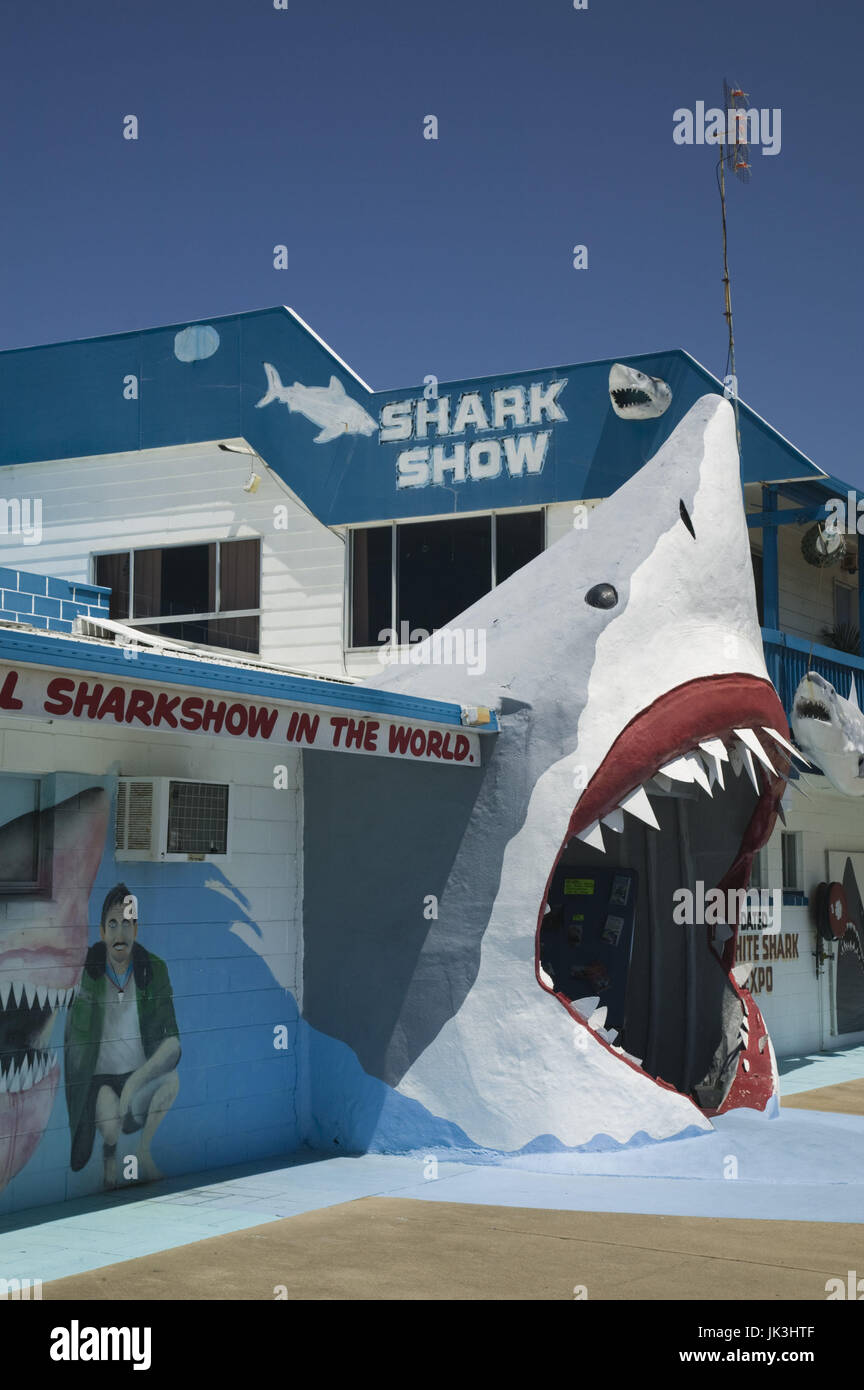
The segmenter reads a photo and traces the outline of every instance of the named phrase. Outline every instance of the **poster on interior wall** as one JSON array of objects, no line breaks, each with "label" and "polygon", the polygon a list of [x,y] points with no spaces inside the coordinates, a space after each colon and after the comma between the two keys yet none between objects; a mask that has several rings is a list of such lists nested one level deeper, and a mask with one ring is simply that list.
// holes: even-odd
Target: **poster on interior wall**
[{"label": "poster on interior wall", "polygon": [[847,906],[847,918],[843,935],[837,940],[835,978],[835,1001],[838,1035],[864,1031],[864,904],[859,885],[864,883],[864,854],[845,854],[829,851],[829,874],[832,881],[842,882]]}]

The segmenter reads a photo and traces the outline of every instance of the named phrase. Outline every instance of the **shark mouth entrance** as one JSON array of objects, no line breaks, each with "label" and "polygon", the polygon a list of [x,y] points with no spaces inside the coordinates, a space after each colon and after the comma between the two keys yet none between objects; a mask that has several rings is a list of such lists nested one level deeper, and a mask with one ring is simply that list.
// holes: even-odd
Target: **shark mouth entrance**
[{"label": "shark mouth entrance", "polygon": [[[536,932],[537,979],[599,1043],[664,1086],[690,1097],[708,1116],[739,1104],[764,1108],[774,1090],[773,1059],[762,1016],[733,973],[740,907],[734,891],[748,888],[753,857],[771,835],[789,771],[792,749],[782,708],[772,686],[752,676],[736,675],[695,680],[673,690],[638,715],[617,739],[578,801],[549,878]],[[725,896],[719,924],[704,909],[705,897],[718,888]],[[693,909],[684,925],[680,906],[689,892]]]}]

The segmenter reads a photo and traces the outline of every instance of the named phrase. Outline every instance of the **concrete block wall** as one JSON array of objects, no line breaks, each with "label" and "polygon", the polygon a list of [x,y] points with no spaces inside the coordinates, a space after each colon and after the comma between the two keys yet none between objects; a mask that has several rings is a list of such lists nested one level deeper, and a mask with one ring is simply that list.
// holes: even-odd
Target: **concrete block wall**
[{"label": "concrete block wall", "polygon": [[71,633],[74,619],[78,617],[108,618],[110,589],[88,583],[67,580],[0,566],[0,619],[28,624],[29,626],[59,632]]}]

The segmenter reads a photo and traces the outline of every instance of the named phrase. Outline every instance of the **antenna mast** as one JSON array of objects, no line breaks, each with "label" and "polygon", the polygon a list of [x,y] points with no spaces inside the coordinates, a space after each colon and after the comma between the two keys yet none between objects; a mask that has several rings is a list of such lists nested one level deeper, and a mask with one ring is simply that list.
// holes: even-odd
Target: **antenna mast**
[{"label": "antenna mast", "polygon": [[736,437],[739,453],[741,449],[734,333],[731,293],[731,284],[728,261],[726,186],[725,172],[728,165],[742,182],[749,182],[750,172],[746,105],[748,94],[724,80],[724,129],[721,137],[721,154],[717,168],[721,207],[723,256],[724,316],[727,322],[728,340],[725,383],[728,394],[730,378],[736,425]]}]

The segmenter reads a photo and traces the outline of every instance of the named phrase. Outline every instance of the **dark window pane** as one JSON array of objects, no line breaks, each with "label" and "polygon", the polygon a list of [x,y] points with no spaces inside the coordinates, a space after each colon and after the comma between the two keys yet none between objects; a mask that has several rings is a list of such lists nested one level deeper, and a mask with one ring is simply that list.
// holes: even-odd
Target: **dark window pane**
[{"label": "dark window pane", "polygon": [[221,543],[220,549],[220,598],[219,611],[224,612],[235,610],[259,608],[260,580],[260,541],[256,538]]},{"label": "dark window pane", "polygon": [[101,586],[110,587],[112,592],[109,603],[109,617],[116,621],[124,621],[129,619],[129,581],[130,559],[129,551],[116,554],[97,556],[95,562],[95,583]]},{"label": "dark window pane", "polygon": [[215,544],[136,551],[134,557],[134,579],[133,618],[186,613],[210,612],[215,610]]},{"label": "dark window pane", "polygon": [[755,551],[751,551],[751,557],[756,598],[758,619],[760,626],[764,625],[763,580],[763,558],[761,554]]},{"label": "dark window pane", "polygon": [[35,885],[39,876],[39,780],[22,777],[3,777],[0,781],[0,886],[6,887]]},{"label": "dark window pane", "polygon": [[358,647],[378,645],[381,640],[378,634],[391,626],[391,589],[392,549],[391,526],[358,529],[352,532],[352,627],[351,646]]},{"label": "dark window pane", "polygon": [[473,518],[401,525],[397,528],[398,572],[397,598],[399,626],[406,621],[410,629],[421,628],[428,632],[441,628],[489,590],[491,585],[491,528],[489,515]]},{"label": "dark window pane", "polygon": [[171,622],[142,626],[141,631],[173,640],[186,642],[201,646],[210,646],[235,650],[257,655],[260,647],[259,632],[259,620],[256,616],[243,618],[190,620],[186,622]]},{"label": "dark window pane", "polygon": [[496,576],[499,584],[542,552],[544,540],[544,516],[542,511],[497,515],[496,520]]}]

